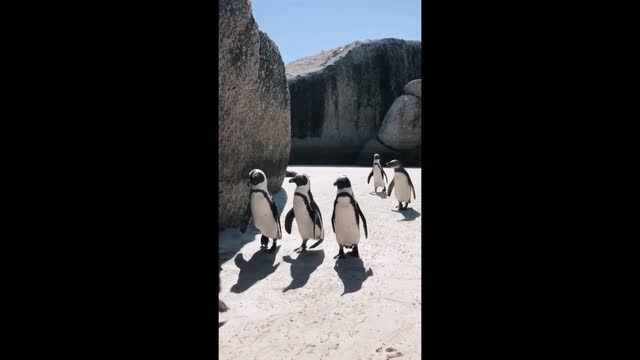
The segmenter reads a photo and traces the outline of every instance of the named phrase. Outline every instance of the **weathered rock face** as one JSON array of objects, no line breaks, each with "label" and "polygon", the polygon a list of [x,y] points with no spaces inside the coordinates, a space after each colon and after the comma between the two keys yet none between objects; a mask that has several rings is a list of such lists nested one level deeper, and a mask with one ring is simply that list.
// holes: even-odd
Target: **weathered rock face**
[{"label": "weathered rock face", "polygon": [[421,83],[421,79],[417,79],[409,82],[404,88],[404,94],[413,95],[419,98],[421,98],[421,91],[422,87]]},{"label": "weathered rock face", "polygon": [[249,171],[255,167],[264,171],[269,181],[269,189],[273,194],[280,189],[284,178],[289,156],[291,131],[290,118],[290,102],[284,64],[277,47],[266,34],[260,32],[252,15],[251,2],[247,0],[220,0],[219,5],[219,36],[218,40],[219,52],[219,108],[218,112],[219,120],[219,215],[218,224],[220,228],[238,226],[249,199],[249,192],[246,184]]},{"label": "weathered rock face", "polygon": [[387,111],[398,96],[402,94],[405,85],[411,80],[421,77],[421,42],[392,39],[359,41],[287,64],[286,69],[291,97],[291,126],[292,136],[290,164],[354,164],[364,144],[376,135]]},{"label": "weathered rock face", "polygon": [[418,148],[406,151],[400,151],[392,149],[383,144],[376,138],[372,138],[364,145],[359,154],[355,163],[358,166],[372,166],[373,158],[373,154],[379,154],[383,163],[396,159],[401,160],[405,167],[417,167],[421,166],[421,156],[422,148],[420,145]]},{"label": "weathered rock face", "polygon": [[421,110],[421,99],[412,95],[402,95],[396,99],[386,115],[378,133],[378,139],[387,146],[399,150],[409,150],[418,147],[421,143],[421,122],[422,117]]},{"label": "weathered rock face", "polygon": [[421,107],[421,78],[409,82],[404,88],[404,94],[396,99],[386,114],[376,137],[371,138],[361,149],[356,161],[356,165],[365,166],[370,165],[373,154],[378,153],[384,162],[394,159],[399,159],[407,167],[421,165],[421,124],[422,120]]}]

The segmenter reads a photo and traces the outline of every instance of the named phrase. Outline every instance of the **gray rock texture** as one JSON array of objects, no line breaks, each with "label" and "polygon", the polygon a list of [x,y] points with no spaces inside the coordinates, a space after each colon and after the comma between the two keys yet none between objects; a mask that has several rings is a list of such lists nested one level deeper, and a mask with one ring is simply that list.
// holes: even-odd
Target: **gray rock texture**
[{"label": "gray rock texture", "polygon": [[404,151],[400,151],[390,148],[383,144],[376,138],[372,138],[363,146],[355,162],[355,165],[360,166],[372,166],[373,158],[373,154],[379,154],[383,163],[384,164],[394,159],[398,159],[407,167],[417,167],[421,166],[421,155],[422,147],[420,146],[415,149]]},{"label": "gray rock texture", "polygon": [[357,158],[356,165],[363,166],[372,166],[373,160],[373,155],[377,153],[380,155],[383,167],[385,163],[394,159],[402,159],[401,152],[391,149],[383,144],[376,138],[372,138],[363,146]]},{"label": "gray rock texture", "polygon": [[249,192],[246,184],[249,171],[257,167],[264,171],[269,181],[269,190],[273,193],[279,191],[284,179],[289,156],[291,132],[290,117],[290,101],[284,65],[277,46],[265,33],[260,32],[252,15],[251,0],[220,0],[219,5],[219,62],[218,66],[219,82],[219,124],[218,153],[219,157],[219,211],[218,226],[222,228],[238,226],[249,199]]},{"label": "gray rock texture", "polygon": [[291,147],[290,164],[355,164],[364,144],[376,135],[387,111],[397,97],[401,95],[406,84],[413,79],[421,78],[421,42],[395,39],[357,41],[335,49],[324,51],[318,54],[293,61],[285,66],[291,97]]},{"label": "gray rock texture", "polygon": [[411,150],[421,145],[421,122],[422,118],[421,109],[421,99],[412,95],[400,95],[394,102],[385,116],[378,133],[378,138],[382,143],[391,148],[399,150]]},{"label": "gray rock texture", "polygon": [[419,98],[421,98],[421,89],[422,91],[421,84],[421,79],[411,80],[404,88],[403,94],[413,95]]}]

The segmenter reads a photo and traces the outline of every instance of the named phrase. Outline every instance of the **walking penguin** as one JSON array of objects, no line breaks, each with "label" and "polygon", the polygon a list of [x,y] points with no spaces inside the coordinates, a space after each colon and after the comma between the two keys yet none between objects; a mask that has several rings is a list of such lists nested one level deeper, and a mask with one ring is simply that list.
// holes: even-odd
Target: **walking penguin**
[{"label": "walking penguin", "polygon": [[346,176],[341,176],[332,184],[337,187],[337,194],[335,199],[331,222],[338,243],[340,247],[339,253],[335,258],[344,258],[344,246],[353,249],[349,254],[350,256],[359,257],[358,244],[360,237],[360,217],[362,221],[366,238],[368,235],[366,220],[356,200],[355,200],[350,181]]},{"label": "walking penguin", "polygon": [[249,174],[248,186],[250,186],[250,200],[245,213],[245,218],[240,229],[243,234],[246,230],[249,222],[253,216],[254,224],[262,235],[261,240],[261,248],[267,248],[269,238],[273,239],[272,247],[266,251],[271,252],[275,251],[277,240],[282,238],[280,220],[277,208],[267,187],[267,179],[263,171],[254,168]]},{"label": "walking penguin", "polygon": [[295,250],[299,252],[305,252],[307,247],[306,244],[309,239],[319,240],[310,247],[313,248],[317,247],[324,239],[324,232],[322,216],[319,207],[315,202],[312,194],[310,190],[310,179],[308,175],[304,174],[298,174],[288,181],[297,185],[294,196],[292,209],[288,212],[285,218],[285,229],[290,235],[293,219],[295,218],[302,241],[301,247]]},{"label": "walking penguin", "polygon": [[367,179],[368,184],[373,176],[374,180],[374,192],[378,193],[377,192],[377,187],[383,187],[383,192],[386,192],[386,182],[388,182],[387,176],[382,167],[380,163],[381,162],[379,154],[374,154],[373,168]]},{"label": "walking penguin", "polygon": [[[394,168],[394,177],[392,181],[389,185],[388,196],[390,196],[395,187],[395,196],[399,202],[397,208],[401,211],[407,208],[411,198],[411,192],[413,192],[414,199],[416,199],[415,191],[408,172],[404,168],[399,160],[392,160],[386,165]],[[404,208],[401,202],[405,202]]]}]

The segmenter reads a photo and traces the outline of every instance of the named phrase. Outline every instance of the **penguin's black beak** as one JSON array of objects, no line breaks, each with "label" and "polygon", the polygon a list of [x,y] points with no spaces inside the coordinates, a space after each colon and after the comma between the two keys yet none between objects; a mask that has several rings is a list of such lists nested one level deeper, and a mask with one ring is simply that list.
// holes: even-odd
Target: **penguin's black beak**
[{"label": "penguin's black beak", "polygon": [[293,178],[288,181],[290,183],[294,183],[294,179]]},{"label": "penguin's black beak", "polygon": [[333,184],[333,186],[337,186],[337,182],[336,180]]}]

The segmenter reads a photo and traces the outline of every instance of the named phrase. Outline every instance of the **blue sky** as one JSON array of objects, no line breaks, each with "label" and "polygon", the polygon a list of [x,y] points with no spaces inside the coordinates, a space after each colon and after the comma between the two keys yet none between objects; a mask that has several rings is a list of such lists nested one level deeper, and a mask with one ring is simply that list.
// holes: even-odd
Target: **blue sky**
[{"label": "blue sky", "polygon": [[357,40],[388,38],[398,38],[408,40],[421,40],[421,0],[416,0],[252,0],[253,14],[261,30],[266,33],[275,41],[286,64],[296,59],[350,43]]}]

